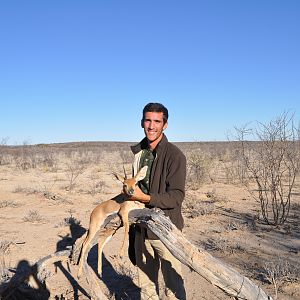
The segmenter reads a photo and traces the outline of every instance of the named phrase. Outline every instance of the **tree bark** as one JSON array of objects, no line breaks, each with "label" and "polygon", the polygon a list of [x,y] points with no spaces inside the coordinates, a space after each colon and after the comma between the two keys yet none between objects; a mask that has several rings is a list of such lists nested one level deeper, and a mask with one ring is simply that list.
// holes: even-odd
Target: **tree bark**
[{"label": "tree bark", "polygon": [[[145,209],[141,210],[134,210],[129,213],[129,221],[138,223],[142,226],[144,226],[151,230],[164,244],[176,258],[196,272],[211,283],[237,299],[256,300],[273,300],[263,290],[249,279],[242,275],[222,261],[214,257],[206,251],[191,244],[162,211],[158,209]],[[71,250],[65,250],[46,256],[40,260],[32,267],[27,272],[15,275],[13,280],[7,285],[5,290],[10,289],[17,289],[21,283],[28,278],[30,274],[34,274],[39,280],[39,274],[48,264],[67,259],[71,255]],[[90,294],[93,300],[108,300],[102,291],[98,277],[87,263],[85,258],[83,269],[90,287]],[[116,231],[121,227],[121,221],[118,214],[108,217],[103,227],[97,231],[97,233],[90,246],[90,248],[98,242],[98,238],[105,233],[105,230]],[[73,260],[77,261],[79,251],[83,238],[75,242],[73,254]]]},{"label": "tree bark", "polygon": [[[10,281],[0,286],[0,298],[4,300],[9,299],[29,299],[38,298],[42,300],[49,298],[50,292],[47,288],[42,275],[43,270],[51,263],[54,263],[60,261],[67,260],[71,253],[71,250],[64,250],[44,257],[31,266],[28,261],[24,260],[20,262],[16,270],[14,276],[10,280]],[[26,282],[33,288],[22,289],[21,287],[24,282]]]},{"label": "tree bark", "polygon": [[164,244],[176,258],[184,264],[192,269],[212,284],[218,287],[230,295],[238,299],[257,300],[271,300],[272,298],[265,293],[262,289],[249,279],[238,272],[224,262],[214,257],[206,251],[191,244],[169,219],[160,209],[144,209],[130,212],[129,217],[132,222],[133,218],[136,222],[145,226],[153,232]]},{"label": "tree bark", "polygon": [[[129,219],[130,223],[134,222],[146,227],[154,233],[164,244],[176,258],[184,264],[192,269],[212,284],[218,287],[231,296],[237,299],[250,300],[272,300],[272,297],[267,295],[263,290],[248,278],[242,275],[224,262],[214,257],[204,250],[195,246],[187,240],[184,236],[161,210],[157,209],[143,209],[141,210],[134,210],[129,213]],[[117,231],[121,225],[121,221],[118,215],[116,214],[108,218],[102,228],[98,230],[90,246],[90,248],[97,243],[99,236],[107,230],[113,230]],[[85,271],[88,281],[96,287],[97,277],[92,270]],[[100,288],[97,284],[97,292],[93,293],[94,295],[101,292]],[[84,261],[85,269],[89,267],[86,261]],[[99,300],[106,298],[94,298]]]}]

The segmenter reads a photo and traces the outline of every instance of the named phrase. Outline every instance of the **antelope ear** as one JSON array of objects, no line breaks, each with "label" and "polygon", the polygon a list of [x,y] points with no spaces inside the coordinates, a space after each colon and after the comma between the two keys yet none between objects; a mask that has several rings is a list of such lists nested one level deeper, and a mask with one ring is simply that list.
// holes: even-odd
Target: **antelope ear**
[{"label": "antelope ear", "polygon": [[123,183],[125,180],[125,178],[123,176],[116,173],[113,173],[113,174],[115,178]]},{"label": "antelope ear", "polygon": [[137,182],[145,178],[147,172],[148,166],[145,166],[141,169],[140,170],[135,177],[135,179]]}]

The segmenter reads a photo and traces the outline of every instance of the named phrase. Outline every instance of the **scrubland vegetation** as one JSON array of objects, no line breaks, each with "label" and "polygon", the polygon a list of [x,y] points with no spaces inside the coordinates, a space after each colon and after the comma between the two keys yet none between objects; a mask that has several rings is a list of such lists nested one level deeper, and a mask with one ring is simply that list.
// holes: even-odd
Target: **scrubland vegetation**
[{"label": "scrubland vegetation", "polygon": [[[299,143],[299,133],[292,125],[285,114],[279,119],[250,131],[245,127],[237,130],[235,141],[221,142],[175,143],[187,156],[187,171],[186,194],[183,209],[186,227],[183,232],[191,242],[223,260],[255,282],[276,299],[296,300],[300,298],[300,256],[300,235],[299,224],[300,218]],[[8,146],[6,139],[2,139],[0,147],[0,212],[1,216],[0,261],[0,292],[12,279],[14,274],[13,270],[18,268],[20,261],[26,260],[29,266],[40,258],[71,245],[83,234],[88,225],[89,213],[96,204],[111,197],[120,191],[121,187],[112,179],[111,172],[123,173],[123,165],[129,175],[133,157],[128,147],[133,143],[98,142],[51,144]],[[136,285],[136,269],[126,260],[119,264],[112,258],[118,247],[112,242],[107,248],[104,259],[107,294],[111,299],[134,299],[138,291]],[[65,275],[69,268],[60,267],[61,275],[52,270],[45,273],[45,280],[49,289],[50,299],[89,299],[84,290],[84,282],[74,283],[74,277]],[[184,273],[187,287],[188,299],[231,299],[220,291],[195,274],[186,269]],[[247,138],[246,133],[256,134],[255,141]],[[90,262],[96,265],[96,260],[92,252]]]}]

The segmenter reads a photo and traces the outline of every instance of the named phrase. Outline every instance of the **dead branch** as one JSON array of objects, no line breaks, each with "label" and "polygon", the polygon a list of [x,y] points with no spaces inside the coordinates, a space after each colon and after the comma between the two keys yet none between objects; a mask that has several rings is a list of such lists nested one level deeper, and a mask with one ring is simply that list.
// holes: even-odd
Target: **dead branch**
[{"label": "dead branch", "polygon": [[[129,218],[131,223],[134,222],[141,224],[151,230],[156,235],[157,235],[174,256],[184,264],[188,266],[211,283],[237,299],[256,300],[273,300],[263,290],[248,278],[240,274],[235,270],[220,260],[214,257],[203,249],[198,248],[189,242],[170,220],[170,219],[165,216],[161,210],[141,209],[143,210],[134,210],[129,213]],[[92,245],[97,243],[97,236],[104,230],[108,230],[112,228],[118,229],[121,223],[120,218],[116,215],[110,217],[111,219],[102,229],[98,231]]]},{"label": "dead branch", "polygon": [[108,299],[104,294],[101,288],[99,279],[91,267],[85,262],[83,266],[83,271],[88,281],[90,288],[90,295],[92,300],[108,300]]},{"label": "dead branch", "polygon": [[[27,282],[36,289],[31,292],[35,292],[39,291],[40,297],[39,299],[49,299],[47,293],[44,298],[41,292],[47,292],[46,285],[41,284],[44,280],[42,277],[42,272],[51,264],[61,261],[68,261],[71,254],[72,254],[72,250],[62,250],[46,256],[39,260],[31,267],[27,264],[24,268],[17,270],[15,274],[11,280],[7,284],[3,285],[0,291],[1,299],[3,300],[7,299],[11,299],[12,295],[17,299],[28,299],[28,292],[26,292],[27,296],[24,295],[24,291],[20,288],[23,283]],[[84,272],[87,279],[90,285],[90,293],[91,299],[96,300],[106,300],[108,299],[104,294],[100,286],[100,282],[98,278],[90,266],[86,262],[84,265]]]},{"label": "dead branch", "polygon": [[[19,299],[30,299],[30,293],[39,293],[39,299],[48,299],[49,293],[42,277],[42,273],[48,264],[56,262],[68,260],[68,258],[71,254],[71,250],[63,250],[65,251],[60,251],[45,257],[36,262],[34,265],[30,266],[27,261],[23,261],[19,264],[17,269],[14,271],[15,273],[8,283],[2,285],[0,291],[1,298],[2,300],[14,298]],[[30,290],[25,290],[20,287],[25,283],[27,283],[34,288]]]},{"label": "dead branch", "polygon": [[238,299],[257,300],[270,300],[273,299],[264,292],[264,291],[248,278],[240,274],[231,267],[202,249],[198,248],[189,242],[184,236],[181,231],[177,229],[175,225],[165,216],[161,210],[144,210],[146,209],[137,211],[138,215],[137,222],[144,225],[157,235],[174,256],[184,264],[188,266],[204,278],[230,295]]},{"label": "dead branch", "polygon": [[[220,260],[215,258],[207,252],[192,245],[164,214],[161,210],[156,210],[143,209],[130,212],[129,217],[130,222],[136,222],[150,229],[153,233],[157,235],[174,256],[184,264],[188,266],[211,283],[237,299],[256,300],[273,300],[265,292],[248,278],[240,274],[231,267]],[[85,257],[84,262],[84,272],[87,280],[90,286],[90,294],[93,299],[98,300],[107,299],[101,289],[99,278],[97,276],[88,264]],[[47,256],[38,261],[32,268],[39,279],[39,274],[48,264],[67,259],[71,254],[71,250],[64,250]],[[121,227],[121,221],[118,214],[108,217],[103,227],[97,231],[97,233],[91,244],[90,248],[98,242],[99,236],[103,235],[108,230],[116,232]],[[28,278],[31,272],[24,274],[16,275],[14,281],[10,283],[10,287],[16,288]],[[78,250],[79,242],[74,248]]]}]

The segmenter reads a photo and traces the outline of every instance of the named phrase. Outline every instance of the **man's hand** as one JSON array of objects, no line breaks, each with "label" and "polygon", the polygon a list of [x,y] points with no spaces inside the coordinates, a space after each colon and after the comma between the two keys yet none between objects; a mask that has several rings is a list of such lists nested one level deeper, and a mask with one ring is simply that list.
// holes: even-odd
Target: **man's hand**
[{"label": "man's hand", "polygon": [[150,195],[148,195],[142,192],[142,190],[137,186],[133,195],[133,196],[130,197],[130,200],[134,201],[138,201],[144,203],[149,203],[151,198],[150,199]]}]

